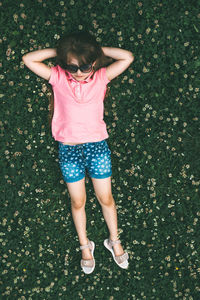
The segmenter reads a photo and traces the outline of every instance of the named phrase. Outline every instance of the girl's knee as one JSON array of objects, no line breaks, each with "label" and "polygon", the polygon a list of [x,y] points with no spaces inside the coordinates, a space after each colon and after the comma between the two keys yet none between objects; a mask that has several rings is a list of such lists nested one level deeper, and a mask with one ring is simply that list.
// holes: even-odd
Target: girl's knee
[{"label": "girl's knee", "polygon": [[86,197],[82,197],[84,198],[71,199],[71,203],[72,207],[76,209],[80,209],[84,207],[86,202]]},{"label": "girl's knee", "polygon": [[97,197],[101,205],[108,206],[114,205],[115,204],[112,194],[108,193],[110,194],[102,194],[101,196]]},{"label": "girl's knee", "polygon": [[86,200],[86,195],[85,182],[85,178],[82,179],[82,180],[72,183],[67,183],[68,190],[71,200],[71,205],[74,207],[72,208],[78,209],[82,208],[85,204]]}]

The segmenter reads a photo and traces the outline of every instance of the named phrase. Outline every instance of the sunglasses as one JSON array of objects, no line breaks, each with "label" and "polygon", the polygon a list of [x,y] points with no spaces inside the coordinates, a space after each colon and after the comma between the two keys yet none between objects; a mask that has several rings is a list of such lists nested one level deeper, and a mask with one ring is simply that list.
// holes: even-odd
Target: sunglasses
[{"label": "sunglasses", "polygon": [[87,73],[91,71],[92,69],[92,64],[83,64],[85,65],[81,65],[80,67],[76,65],[66,65],[65,69],[71,73],[75,73],[79,70],[84,73]]}]

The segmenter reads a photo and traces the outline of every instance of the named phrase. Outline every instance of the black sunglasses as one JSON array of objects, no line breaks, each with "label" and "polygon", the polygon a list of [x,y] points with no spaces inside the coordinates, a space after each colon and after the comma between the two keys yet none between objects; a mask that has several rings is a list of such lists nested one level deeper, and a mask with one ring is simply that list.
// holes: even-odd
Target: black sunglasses
[{"label": "black sunglasses", "polygon": [[92,64],[83,64],[85,65],[81,65],[80,67],[76,65],[67,65],[66,64],[65,69],[71,73],[75,73],[79,70],[84,73],[87,73],[91,71],[92,69]]}]

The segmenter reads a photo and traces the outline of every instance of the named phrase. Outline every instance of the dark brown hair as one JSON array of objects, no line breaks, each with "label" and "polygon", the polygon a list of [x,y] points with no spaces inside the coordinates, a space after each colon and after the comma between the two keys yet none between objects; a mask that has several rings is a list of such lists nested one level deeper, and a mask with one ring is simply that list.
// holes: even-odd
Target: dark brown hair
[{"label": "dark brown hair", "polygon": [[[80,32],[71,33],[67,33],[62,36],[58,42],[56,49],[57,54],[56,59],[56,64],[60,66],[60,67],[64,69],[66,68],[66,64],[70,61],[71,57],[75,57],[78,61],[79,65],[92,63],[96,61],[96,63],[93,69],[93,76],[96,71],[102,67],[109,65],[113,60],[110,58],[105,56],[100,45],[96,40],[94,36],[88,32],[84,32],[80,31]],[[53,90],[50,85],[50,93],[51,91],[49,110],[49,122],[51,127],[51,122],[53,117],[54,99]]]}]

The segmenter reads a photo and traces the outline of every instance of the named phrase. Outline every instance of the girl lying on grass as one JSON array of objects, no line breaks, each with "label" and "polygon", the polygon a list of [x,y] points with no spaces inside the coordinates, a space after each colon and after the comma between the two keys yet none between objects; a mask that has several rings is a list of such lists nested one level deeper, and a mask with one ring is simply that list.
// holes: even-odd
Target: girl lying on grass
[{"label": "girl lying on grass", "polygon": [[[86,170],[91,178],[96,196],[102,208],[103,215],[107,224],[110,233],[109,238],[104,240],[104,245],[112,254],[114,260],[118,266],[124,269],[128,269],[128,253],[123,250],[120,240],[118,238],[117,215],[115,202],[112,195],[111,184],[112,167],[111,164],[111,152],[106,141],[108,135],[105,123],[103,119],[104,111],[104,100],[108,83],[127,69],[134,59],[131,52],[119,48],[101,47],[94,37],[90,34],[86,32],[77,32],[79,33],[66,34],[61,37],[56,48],[49,48],[31,52],[23,56],[23,61],[27,67],[37,75],[47,80],[51,85],[53,90],[54,104],[53,118],[51,123],[52,133],[55,140],[58,141],[59,151],[59,163],[64,180],[66,183],[71,200],[71,207],[73,219],[78,236],[82,252],[81,267],[86,274],[93,273],[95,266],[95,262],[94,253],[95,243],[87,238],[86,229],[86,219],[85,206],[86,200],[85,177]],[[51,68],[41,62],[51,57],[56,57],[58,64]],[[106,66],[106,58],[112,58],[112,63]]]}]

